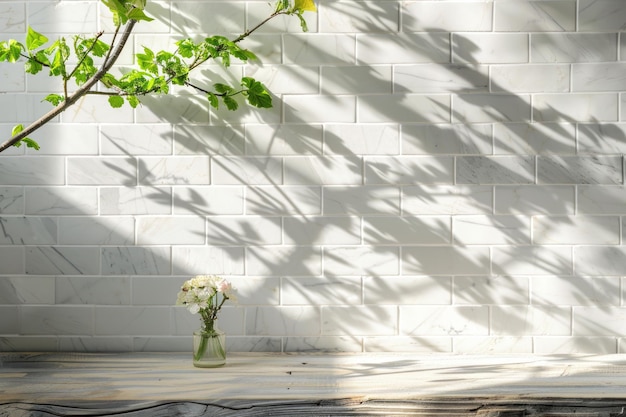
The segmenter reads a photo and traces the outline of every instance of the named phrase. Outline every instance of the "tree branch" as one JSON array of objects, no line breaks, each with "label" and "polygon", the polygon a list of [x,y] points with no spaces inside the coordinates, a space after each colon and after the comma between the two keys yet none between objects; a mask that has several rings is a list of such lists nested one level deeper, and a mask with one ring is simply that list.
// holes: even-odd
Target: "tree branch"
[{"label": "tree branch", "polygon": [[71,106],[82,97],[86,95],[102,78],[108,72],[119,57],[127,41],[128,40],[137,21],[133,20],[129,20],[125,27],[120,39],[114,50],[95,74],[88,80],[70,96],[67,96],[65,100],[59,105],[25,128],[23,130],[0,145],[0,153],[9,147],[20,141],[39,128],[44,125]]}]

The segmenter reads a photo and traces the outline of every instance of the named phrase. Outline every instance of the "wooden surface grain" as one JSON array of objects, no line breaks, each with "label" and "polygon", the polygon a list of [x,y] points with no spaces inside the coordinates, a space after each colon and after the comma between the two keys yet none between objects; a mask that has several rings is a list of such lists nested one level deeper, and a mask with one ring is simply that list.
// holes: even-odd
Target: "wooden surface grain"
[{"label": "wooden surface grain", "polygon": [[0,357],[0,416],[108,415],[103,410],[120,415],[267,415],[252,413],[272,409],[272,415],[365,415],[369,413],[380,415],[508,415],[528,415],[548,407],[575,408],[580,416],[582,407],[588,415],[620,416],[626,404],[626,355],[532,356],[501,355],[487,356],[381,354],[230,354],[224,367],[209,369],[193,368],[189,354],[171,353],[85,354],[73,353],[2,353]]}]

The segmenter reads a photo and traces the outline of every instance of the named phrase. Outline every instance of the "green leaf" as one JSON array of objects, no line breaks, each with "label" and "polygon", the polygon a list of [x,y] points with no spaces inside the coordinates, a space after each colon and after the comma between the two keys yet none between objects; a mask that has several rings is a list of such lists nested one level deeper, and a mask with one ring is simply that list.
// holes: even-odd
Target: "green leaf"
[{"label": "green leaf", "polygon": [[39,144],[37,142],[30,138],[26,137],[21,140],[21,142],[27,143],[26,144],[28,148],[32,148],[36,150],[39,150],[40,148]]},{"label": "green leaf", "polygon": [[11,135],[12,137],[20,133],[24,130],[24,126],[21,124],[19,124],[13,127]]},{"label": "green leaf", "polygon": [[134,95],[130,95],[126,97],[126,98],[129,104],[132,108],[136,108],[140,103],[139,99],[135,96]]},{"label": "green leaf", "polygon": [[29,58],[25,63],[25,72],[33,75],[38,73],[43,69],[43,65],[39,62],[33,58]]},{"label": "green leaf", "polygon": [[158,74],[158,66],[155,60],[155,55],[153,51],[148,48],[144,46],[144,53],[142,54],[140,53],[136,54],[137,62],[139,67],[144,70],[154,74]]},{"label": "green leaf", "polygon": [[207,95],[207,97],[211,106],[214,108],[218,109],[219,107],[219,102],[218,97],[214,94],[210,92],[208,92]]},{"label": "green leaf", "polygon": [[138,8],[133,8],[128,12],[127,17],[130,19],[138,21],[147,21],[149,22],[154,20],[154,19],[146,15],[142,9]]},{"label": "green leaf", "polygon": [[316,6],[314,0],[295,0],[294,9],[295,9],[301,12],[308,11],[316,12],[317,11]]},{"label": "green leaf", "polygon": [[177,48],[178,46],[178,51],[181,56],[185,58],[189,58],[193,57],[195,52],[196,52],[198,47],[196,45],[191,39],[186,39],[176,42]]},{"label": "green leaf", "polygon": [[230,96],[224,96],[223,99],[224,104],[227,106],[228,110],[235,111],[233,110],[237,110],[238,106],[238,104],[235,99],[234,99]]},{"label": "green leaf", "polygon": [[48,38],[32,29],[32,27],[28,26],[27,34],[26,39],[26,46],[28,51],[32,51],[37,48],[41,47],[43,45],[48,42]]},{"label": "green leaf", "polygon": [[225,84],[219,83],[215,83],[213,86],[216,91],[221,94],[226,94],[230,93],[233,89],[233,88]]},{"label": "green leaf", "polygon": [[108,100],[109,103],[112,108],[118,108],[122,107],[124,103],[124,99],[122,97],[115,95],[114,96],[110,96]]},{"label": "green leaf", "polygon": [[45,97],[42,101],[46,101],[49,102],[55,106],[59,105],[59,104],[65,100],[64,96],[56,94],[49,94],[49,95]]},{"label": "green leaf", "polygon": [[272,100],[271,96],[264,85],[250,77],[243,77],[242,80],[242,86],[247,88],[246,92],[247,98],[249,103],[254,106],[260,108],[272,108]]},{"label": "green leaf", "polygon": [[124,3],[119,0],[102,0],[102,2],[113,14],[113,19],[116,24],[125,24],[128,19],[127,14],[127,10]]},{"label": "green leaf", "polygon": [[0,43],[0,61],[7,61],[13,63],[18,61],[24,48],[22,44],[11,38],[8,42],[4,41]]},{"label": "green leaf", "polygon": [[306,21],[302,15],[303,14],[297,14],[297,18],[298,17],[300,21],[301,29],[304,32],[308,32],[308,26]]}]

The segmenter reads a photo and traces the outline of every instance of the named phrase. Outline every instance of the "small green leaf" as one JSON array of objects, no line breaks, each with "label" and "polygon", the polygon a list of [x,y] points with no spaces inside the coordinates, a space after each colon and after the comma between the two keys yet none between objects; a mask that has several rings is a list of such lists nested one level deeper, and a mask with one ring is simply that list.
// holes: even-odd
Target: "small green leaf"
[{"label": "small green leaf", "polygon": [[20,133],[24,130],[24,126],[21,124],[17,124],[19,125],[14,126],[12,130],[11,136],[14,136]]},{"label": "small green leaf", "polygon": [[13,63],[19,60],[21,56],[22,51],[24,48],[22,44],[11,38],[8,42],[4,42],[0,43],[0,61],[7,61]]},{"label": "small green leaf", "polygon": [[33,75],[38,73],[43,69],[43,65],[39,62],[33,58],[29,58],[25,63],[25,72]]},{"label": "small green leaf", "polygon": [[24,138],[20,141],[26,143],[27,147],[32,148],[36,150],[39,150],[40,148],[39,144],[37,142],[30,138],[26,137],[27,138]]},{"label": "small green leaf", "polygon": [[227,106],[228,110],[235,111],[233,110],[237,110],[238,106],[238,104],[235,99],[234,99],[230,96],[224,96],[223,99],[224,104]]},{"label": "small green leaf", "polygon": [[219,102],[218,97],[214,94],[210,92],[208,92],[207,95],[207,97],[211,106],[216,109],[220,108],[219,107]]},{"label": "small green leaf", "polygon": [[139,99],[135,96],[134,95],[130,95],[126,97],[126,98],[129,104],[132,108],[136,108],[140,103]]},{"label": "small green leaf", "polygon": [[110,96],[108,100],[109,103],[112,108],[118,108],[122,107],[124,103],[124,99],[122,97],[115,95],[111,96]]},{"label": "small green leaf", "polygon": [[316,12],[317,11],[316,6],[314,0],[295,0],[294,9],[295,9],[301,12],[308,11]]},{"label": "small green leaf", "polygon": [[138,21],[147,21],[149,22],[154,20],[154,19],[146,15],[142,9],[138,8],[133,8],[128,12],[127,17],[130,19]]},{"label": "small green leaf", "polygon": [[194,53],[196,52],[197,48],[196,44],[190,39],[186,39],[176,42],[177,48],[178,46],[178,51],[181,56],[185,58],[189,58],[193,57]]},{"label": "small green leaf", "polygon": [[59,104],[65,100],[64,96],[56,94],[49,94],[49,95],[45,97],[42,101],[46,101],[49,102],[55,106],[59,105]]},{"label": "small green leaf", "polygon": [[37,48],[41,47],[43,45],[48,42],[48,38],[32,29],[32,27],[28,26],[27,34],[26,39],[26,46],[28,51],[32,51]]},{"label": "small green leaf", "polygon": [[221,94],[227,94],[233,90],[233,88],[225,84],[219,83],[215,83],[213,86],[216,91]]}]

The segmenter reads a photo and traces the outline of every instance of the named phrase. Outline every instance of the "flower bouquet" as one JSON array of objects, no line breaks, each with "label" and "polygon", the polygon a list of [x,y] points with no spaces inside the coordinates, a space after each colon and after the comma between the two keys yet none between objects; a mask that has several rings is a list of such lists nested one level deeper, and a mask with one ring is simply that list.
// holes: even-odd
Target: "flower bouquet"
[{"label": "flower bouquet", "polygon": [[194,277],[183,284],[178,294],[176,304],[185,305],[192,314],[201,314],[201,329],[194,332],[194,338],[193,365],[199,367],[213,367],[222,365],[226,362],[225,343],[225,334],[216,326],[217,316],[225,301],[234,298],[234,290],[231,283],[218,276],[208,275],[200,275]]}]

